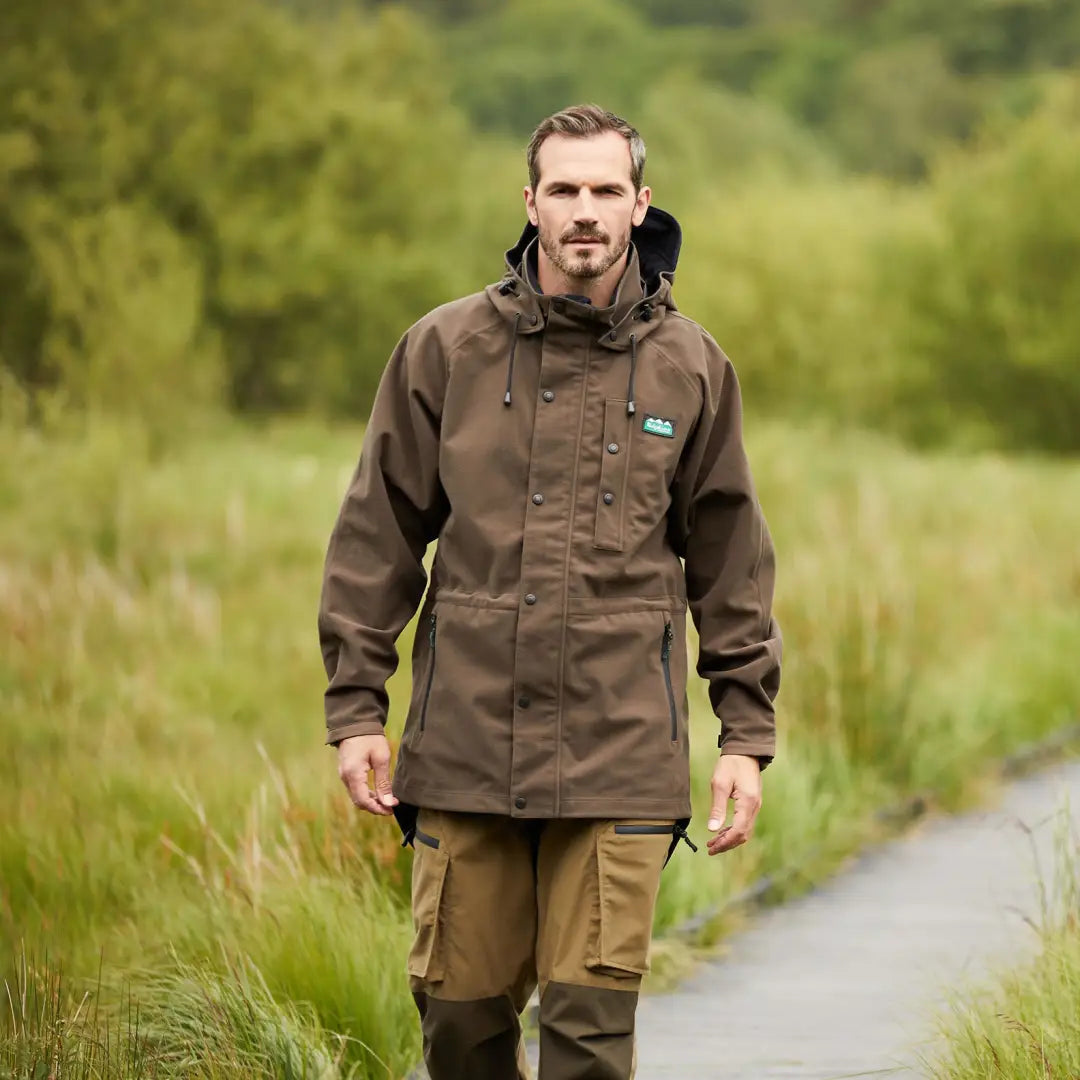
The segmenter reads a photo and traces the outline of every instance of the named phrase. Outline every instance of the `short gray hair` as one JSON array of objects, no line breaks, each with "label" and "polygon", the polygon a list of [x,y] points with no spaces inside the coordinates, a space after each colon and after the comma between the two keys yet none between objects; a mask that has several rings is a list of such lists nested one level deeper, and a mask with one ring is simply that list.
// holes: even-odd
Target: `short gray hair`
[{"label": "short gray hair", "polygon": [[623,136],[629,144],[631,163],[631,179],[636,193],[642,188],[646,153],[645,144],[637,130],[620,117],[595,105],[587,104],[569,107],[548,117],[539,124],[531,136],[527,149],[527,159],[531,188],[535,191],[539,183],[538,153],[541,145],[551,135],[561,135],[578,138],[584,138],[613,131]]}]

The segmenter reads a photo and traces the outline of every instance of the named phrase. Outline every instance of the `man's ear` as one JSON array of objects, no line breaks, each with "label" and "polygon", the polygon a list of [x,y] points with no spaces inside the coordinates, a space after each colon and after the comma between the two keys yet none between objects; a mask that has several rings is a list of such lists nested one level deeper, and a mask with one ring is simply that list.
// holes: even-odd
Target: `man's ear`
[{"label": "man's ear", "polygon": [[638,193],[636,202],[632,217],[632,221],[633,225],[637,226],[641,225],[646,215],[649,206],[651,202],[651,190],[648,186],[643,186]]},{"label": "man's ear", "polygon": [[534,192],[531,187],[527,186],[522,190],[526,206],[528,218],[531,224],[538,227],[538,215],[536,209]]}]

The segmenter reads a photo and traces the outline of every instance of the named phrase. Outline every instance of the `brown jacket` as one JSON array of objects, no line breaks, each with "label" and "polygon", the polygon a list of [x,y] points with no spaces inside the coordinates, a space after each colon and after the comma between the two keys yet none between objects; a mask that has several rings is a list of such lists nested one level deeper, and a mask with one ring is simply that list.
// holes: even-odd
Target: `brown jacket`
[{"label": "brown jacket", "polygon": [[[392,787],[403,805],[528,817],[689,817],[686,606],[701,635],[697,670],[709,683],[723,750],[771,760],[775,748],[773,701],[778,690],[781,640],[771,613],[775,559],[742,444],[740,392],[731,362],[703,328],[676,312],[670,291],[681,235],[672,217],[652,207],[634,233],[627,268],[609,308],[538,292],[535,282],[535,228],[527,226],[499,284],[431,311],[404,334],[382,377],[356,469],[330,538],[317,624],[329,683],[325,698],[328,743],[384,730],[388,701],[384,682],[397,666],[396,638],[423,600],[412,656],[412,694]],[[422,561],[428,542],[438,539],[429,587]]]}]

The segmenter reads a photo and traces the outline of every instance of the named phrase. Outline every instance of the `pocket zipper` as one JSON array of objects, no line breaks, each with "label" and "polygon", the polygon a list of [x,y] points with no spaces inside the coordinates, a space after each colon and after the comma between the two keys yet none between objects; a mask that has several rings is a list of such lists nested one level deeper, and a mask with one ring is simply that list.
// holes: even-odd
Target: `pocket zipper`
[{"label": "pocket zipper", "polygon": [[426,683],[419,724],[419,729],[421,733],[425,730],[427,708],[432,686],[435,664],[436,636],[436,613],[432,612],[430,618],[429,638],[430,656]]},{"label": "pocket zipper", "polygon": [[648,824],[616,824],[613,831],[617,834],[644,835],[658,835],[663,834],[672,835],[674,831],[674,826],[669,824],[654,825]]},{"label": "pocket zipper", "polygon": [[672,625],[669,621],[665,623],[661,654],[661,658],[671,719],[671,741],[676,742],[678,738],[678,723],[677,712],[672,683],[670,668],[670,654],[671,646],[674,636]]}]

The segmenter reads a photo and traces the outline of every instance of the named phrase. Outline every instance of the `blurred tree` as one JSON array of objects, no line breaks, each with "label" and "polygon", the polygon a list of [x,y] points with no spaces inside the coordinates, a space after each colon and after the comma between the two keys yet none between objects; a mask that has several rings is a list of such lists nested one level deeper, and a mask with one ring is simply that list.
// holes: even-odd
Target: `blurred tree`
[{"label": "blurred tree", "polygon": [[634,8],[656,25],[683,25],[737,27],[744,26],[753,19],[754,0],[627,0],[628,6]]},{"label": "blurred tree", "polygon": [[941,218],[938,232],[889,253],[887,266],[903,311],[908,401],[908,433],[927,439],[967,438],[1009,446],[1080,452],[1080,214],[1080,81],[1070,79],[1057,87],[1044,107],[1013,129],[987,132],[976,151],[948,158],[933,180]]},{"label": "blurred tree", "polygon": [[671,60],[663,44],[636,14],[614,0],[598,0],[583,7],[575,0],[546,0],[541,12],[531,0],[507,0],[494,16],[471,23],[450,34],[450,54],[459,59],[456,66],[457,98],[477,124],[486,129],[504,131],[525,138],[543,117],[574,103],[592,100],[624,115],[632,115],[646,87],[667,68]]},{"label": "blurred tree", "polygon": [[1034,67],[1066,66],[1075,63],[1080,56],[1080,7],[1072,0],[956,0],[948,5],[929,0],[893,0],[881,8],[877,31],[881,38],[894,40],[903,36],[932,34],[938,39],[951,66],[963,73],[1016,71]]},{"label": "blurred tree", "polygon": [[779,103],[795,117],[811,126],[822,126],[831,119],[842,100],[844,79],[854,54],[853,47],[842,39],[824,34],[806,33],[789,39],[774,63],[764,70],[757,81],[755,89]]},{"label": "blurred tree", "polygon": [[[452,23],[463,20],[491,16],[502,6],[503,0],[412,0],[411,5],[424,14],[432,18]],[[400,0],[368,0],[372,3],[397,4]]]},{"label": "blurred tree", "polygon": [[705,88],[692,79],[674,77],[659,83],[649,91],[637,115],[637,125],[646,141],[648,152],[646,176],[660,205],[682,212],[691,210],[700,202],[704,190],[730,189],[764,179],[798,181],[839,176],[839,169],[823,143],[774,104],[721,89]]},{"label": "blurred tree", "polygon": [[438,59],[421,27],[401,12],[298,23],[283,11],[249,0],[222,7],[213,0],[191,0],[180,9],[147,5],[135,0],[71,0],[61,20],[31,0],[12,0],[6,13],[7,42],[0,72],[0,361],[29,387],[62,384],[74,401],[155,410],[162,398],[176,407],[217,397],[224,384],[229,402],[244,409],[319,405],[358,412],[366,406],[393,342],[412,318],[453,291],[447,280],[455,256],[445,241],[462,200],[455,178],[465,130],[445,101],[447,80],[415,77],[438,71]]},{"label": "blurred tree", "polygon": [[[130,123],[129,111],[143,108],[147,63],[140,56],[137,6],[127,3],[106,8],[85,2],[68,5],[63,20],[27,0],[15,0],[7,9],[5,61],[0,67],[0,173],[0,233],[4,238],[0,275],[0,360],[29,387],[62,386],[65,395],[77,404],[125,403],[149,410],[166,401],[179,406],[216,397],[219,371],[213,337],[201,324],[202,273],[193,251],[158,218],[142,184],[153,134]],[[112,76],[121,66],[128,73],[127,102]]]},{"label": "blurred tree", "polygon": [[[1013,444],[1069,446],[1075,424],[1072,218],[1076,117],[1059,102],[1038,108],[1044,71],[1080,55],[1080,5],[1062,0],[852,0],[598,1],[583,8],[567,0],[413,0],[408,6],[369,0],[193,0],[172,7],[133,0],[69,0],[63,16],[38,0],[7,0],[0,68],[0,361],[3,386],[59,388],[74,403],[145,411],[159,420],[215,399],[249,411],[303,408],[364,412],[394,340],[419,313],[498,275],[500,255],[521,226],[525,136],[542,116],[574,101],[595,99],[638,123],[651,150],[647,175],[659,198],[689,220],[687,247],[710,252],[702,302],[753,356],[748,374],[784,410],[867,416],[861,405],[904,373],[908,400],[888,399],[920,438],[955,434],[958,415]],[[834,180],[838,163],[910,180],[946,145],[962,140],[980,115],[984,131],[977,151],[935,174],[937,232],[898,234],[882,257],[892,318],[874,290],[875,239],[894,218],[894,189]],[[872,354],[881,378],[864,371]]]},{"label": "blurred tree", "polygon": [[947,68],[936,41],[912,39],[894,46],[860,53],[844,73],[826,126],[844,160],[857,169],[910,179],[921,177],[942,143],[963,140],[970,134],[978,119],[980,102],[973,88]]}]

